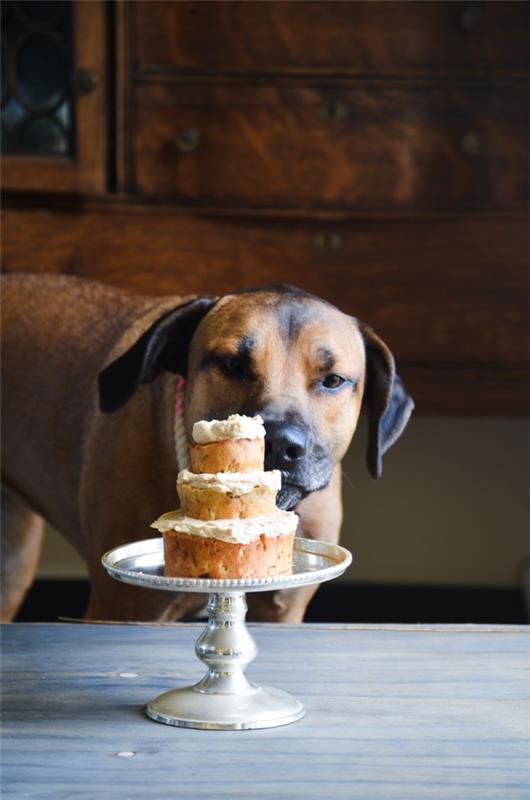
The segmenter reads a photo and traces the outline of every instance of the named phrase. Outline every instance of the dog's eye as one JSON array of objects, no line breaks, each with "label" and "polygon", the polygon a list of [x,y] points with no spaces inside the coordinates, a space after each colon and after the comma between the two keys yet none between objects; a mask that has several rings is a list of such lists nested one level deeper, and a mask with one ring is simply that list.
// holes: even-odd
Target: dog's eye
[{"label": "dog's eye", "polygon": [[238,355],[226,354],[218,357],[217,362],[222,372],[229,376],[238,376],[243,375],[245,368],[243,361]]},{"label": "dog's eye", "polygon": [[346,383],[346,380],[342,377],[336,374],[329,374],[324,378],[322,382],[322,386],[327,389],[338,389]]}]

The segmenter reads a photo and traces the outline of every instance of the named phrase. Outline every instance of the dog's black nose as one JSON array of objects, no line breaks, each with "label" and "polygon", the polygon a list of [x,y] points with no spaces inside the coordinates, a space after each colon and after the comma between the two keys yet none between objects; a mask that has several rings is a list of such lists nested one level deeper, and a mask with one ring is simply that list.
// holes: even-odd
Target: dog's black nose
[{"label": "dog's black nose", "polygon": [[303,429],[292,424],[278,421],[265,422],[266,435],[265,442],[265,460],[268,468],[287,469],[294,467],[305,456],[307,447],[307,435]]}]

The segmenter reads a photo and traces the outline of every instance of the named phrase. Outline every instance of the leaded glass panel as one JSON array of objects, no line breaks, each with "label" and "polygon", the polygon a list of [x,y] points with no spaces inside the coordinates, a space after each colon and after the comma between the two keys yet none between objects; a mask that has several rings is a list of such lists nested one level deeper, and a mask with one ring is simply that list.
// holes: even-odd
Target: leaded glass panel
[{"label": "leaded glass panel", "polygon": [[2,67],[1,102],[2,152],[8,154],[70,156],[74,154],[73,95],[73,13],[72,0],[4,0],[1,4],[2,14]]}]

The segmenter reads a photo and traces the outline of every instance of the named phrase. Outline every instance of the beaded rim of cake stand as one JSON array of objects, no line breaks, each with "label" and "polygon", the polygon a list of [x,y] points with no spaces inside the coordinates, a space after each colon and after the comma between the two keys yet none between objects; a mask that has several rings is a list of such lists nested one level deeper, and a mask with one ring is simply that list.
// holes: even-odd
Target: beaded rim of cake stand
[{"label": "beaded rim of cake stand", "polygon": [[[152,538],[123,545],[106,552],[102,557],[102,564],[112,577],[126,583],[171,591],[189,591],[213,593],[255,591],[277,588],[289,588],[323,582],[337,577],[345,571],[352,561],[352,554],[343,547],[329,543],[296,537],[294,543],[295,561],[293,573],[258,578],[220,579],[173,577],[156,574],[152,570],[163,568],[163,537]],[[320,559],[327,563],[323,566],[311,567],[311,558]]]}]

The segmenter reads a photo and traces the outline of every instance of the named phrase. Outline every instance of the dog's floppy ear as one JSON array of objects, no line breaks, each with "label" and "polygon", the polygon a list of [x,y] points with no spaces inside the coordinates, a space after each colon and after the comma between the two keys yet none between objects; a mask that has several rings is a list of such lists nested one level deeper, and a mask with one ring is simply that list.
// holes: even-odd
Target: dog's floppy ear
[{"label": "dog's floppy ear", "polygon": [[100,410],[106,414],[117,410],[129,400],[140,384],[153,381],[161,372],[168,371],[185,375],[187,370],[188,351],[191,340],[199,323],[216,302],[215,298],[200,296],[168,312],[155,321],[148,330],[143,333],[133,346],[117,359],[102,370],[98,377]]},{"label": "dog's floppy ear", "polygon": [[369,418],[367,464],[372,478],[382,477],[382,457],[399,437],[407,425],[415,403],[406,391],[402,381],[396,372],[393,355],[387,346],[368,325],[359,322],[359,328],[365,342],[366,362],[366,384],[364,400],[368,407]]}]

